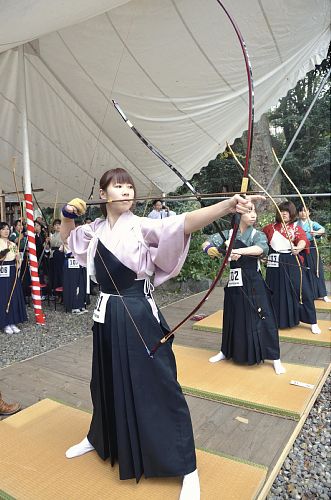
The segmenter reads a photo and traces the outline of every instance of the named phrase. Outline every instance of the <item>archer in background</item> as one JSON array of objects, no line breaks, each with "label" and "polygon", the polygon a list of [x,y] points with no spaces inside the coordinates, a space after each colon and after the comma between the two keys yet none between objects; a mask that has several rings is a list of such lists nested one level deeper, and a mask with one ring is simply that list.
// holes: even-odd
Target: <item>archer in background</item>
[{"label": "archer in background", "polygon": [[310,252],[309,254],[305,252],[303,254],[305,265],[310,268],[310,272],[307,274],[313,291],[313,295],[314,299],[321,299],[326,302],[330,302],[327,293],[324,276],[323,262],[315,245],[314,239],[320,239],[325,233],[325,228],[318,223],[310,220],[310,211],[307,206],[307,214],[305,208],[301,205],[298,210],[299,217],[298,224],[305,232],[310,245]]},{"label": "archer in background", "polygon": [[[276,374],[286,373],[281,363],[278,331],[276,315],[272,304],[271,293],[261,274],[259,258],[268,255],[268,243],[265,235],[253,227],[257,218],[255,208],[253,204],[249,211],[241,216],[239,228],[230,258],[230,278],[224,289],[224,306],[221,351],[208,360],[213,363],[232,358],[236,362],[251,365],[258,364],[266,360],[273,360],[273,364]],[[222,256],[218,249],[222,248],[223,242],[218,232],[207,239],[202,245],[203,251],[213,258]],[[226,245],[232,234],[232,230],[223,232],[227,240]]]},{"label": "archer in background", "polygon": [[304,230],[296,223],[297,213],[295,205],[287,201],[280,204],[278,208],[280,213],[276,212],[276,221],[266,226],[263,230],[267,237],[270,248],[267,266],[266,281],[273,293],[272,297],[279,328],[290,328],[298,325],[300,321],[311,325],[312,334],[320,334],[322,330],[318,327],[313,295],[308,276],[308,270],[302,265],[304,259],[300,253],[304,251],[309,254],[309,244]]},{"label": "archer in background", "polygon": [[24,322],[28,320],[26,310],[25,302],[20,279],[19,278],[20,254],[15,243],[9,240],[9,225],[5,222],[0,222],[0,327],[7,334],[19,333],[20,331],[16,324]]}]

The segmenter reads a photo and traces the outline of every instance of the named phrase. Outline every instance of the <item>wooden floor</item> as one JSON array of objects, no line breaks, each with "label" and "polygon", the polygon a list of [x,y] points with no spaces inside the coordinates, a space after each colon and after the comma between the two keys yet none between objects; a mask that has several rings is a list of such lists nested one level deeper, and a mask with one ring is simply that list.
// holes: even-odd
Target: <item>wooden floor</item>
[{"label": "wooden floor", "polygon": [[[222,453],[267,466],[270,475],[283,453],[285,447],[298,426],[298,422],[279,417],[188,396],[187,400],[190,407],[197,447]],[[79,408],[91,410],[89,387],[91,364],[92,336],[83,339],[22,362],[16,363],[0,370],[0,387],[8,400],[20,400],[25,407],[47,397],[56,399]],[[297,344],[281,343],[281,357],[283,361],[327,368],[330,362],[330,350],[325,347],[308,346]],[[179,344],[209,349],[216,353],[220,346],[221,336],[214,333],[196,331],[192,329],[193,321],[188,321],[177,333],[175,342]],[[161,309],[170,325],[173,326],[189,312],[204,294],[197,294]],[[218,287],[199,312],[211,314],[223,305],[223,288]],[[319,318],[328,319],[327,313],[318,313]],[[239,422],[236,417],[247,419],[247,423]]]}]

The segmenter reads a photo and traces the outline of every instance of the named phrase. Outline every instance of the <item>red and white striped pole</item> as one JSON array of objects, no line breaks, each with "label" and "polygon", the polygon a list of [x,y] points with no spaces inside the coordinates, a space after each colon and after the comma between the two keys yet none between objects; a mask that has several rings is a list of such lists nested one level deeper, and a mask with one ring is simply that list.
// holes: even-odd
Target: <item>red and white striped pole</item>
[{"label": "red and white striped pole", "polygon": [[38,271],[38,263],[36,249],[34,227],[34,217],[32,197],[31,175],[30,166],[29,148],[27,115],[26,94],[25,63],[24,65],[24,45],[18,46],[18,58],[19,76],[21,121],[22,128],[23,160],[24,187],[26,207],[28,238],[28,246],[29,260],[32,290],[31,292],[35,315],[36,324],[45,325],[45,317],[42,310],[41,301],[40,285]]},{"label": "red and white striped pole", "polygon": [[25,196],[27,225],[28,245],[29,261],[31,281],[31,295],[34,308],[35,318],[37,324],[41,325],[45,325],[45,317],[42,310],[42,304],[41,297],[40,284],[38,272],[38,262],[36,250],[34,226],[34,214],[32,198],[32,194],[27,194],[26,192]]}]

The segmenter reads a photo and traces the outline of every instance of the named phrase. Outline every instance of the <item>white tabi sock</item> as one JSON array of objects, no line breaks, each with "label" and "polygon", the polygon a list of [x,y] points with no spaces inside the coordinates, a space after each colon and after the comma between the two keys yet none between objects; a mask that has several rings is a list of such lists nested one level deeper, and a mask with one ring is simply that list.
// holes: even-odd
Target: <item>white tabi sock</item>
[{"label": "white tabi sock", "polygon": [[67,450],[65,454],[67,458],[73,458],[78,456],[85,455],[84,454],[94,450],[94,448],[88,440],[86,436],[81,442],[71,447]]},{"label": "white tabi sock", "polygon": [[319,328],[318,324],[312,324],[311,326],[311,330],[313,334],[320,334],[321,332],[320,328]]},{"label": "white tabi sock", "polygon": [[330,300],[328,296],[324,296],[323,299],[324,302],[329,302],[327,303],[331,302],[331,298]]},{"label": "white tabi sock", "polygon": [[276,360],[274,360],[273,363],[274,369],[277,375],[281,374],[286,373],[286,369],[283,366],[280,359]]},{"label": "white tabi sock", "polygon": [[191,473],[184,475],[183,482],[179,500],[200,500],[200,485],[198,473],[197,469]]},{"label": "white tabi sock", "polygon": [[214,356],[213,355],[210,359],[209,357],[209,362],[213,363],[218,362],[225,359],[225,355],[224,355],[221,350],[219,353]]}]

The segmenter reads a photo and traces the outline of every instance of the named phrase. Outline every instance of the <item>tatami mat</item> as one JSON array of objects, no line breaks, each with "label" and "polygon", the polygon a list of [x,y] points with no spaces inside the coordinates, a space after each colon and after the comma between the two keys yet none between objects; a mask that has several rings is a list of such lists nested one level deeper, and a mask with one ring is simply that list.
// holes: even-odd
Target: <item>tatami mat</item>
[{"label": "tatami mat", "polygon": [[[331,312],[331,302],[325,302],[322,300],[315,300],[315,305],[316,311],[323,312]],[[328,298],[331,300],[331,297]]]},{"label": "tatami mat", "polygon": [[[179,478],[142,479],[137,485],[135,480],[123,481],[118,480],[118,467],[112,468],[109,463],[101,460],[94,451],[83,456],[69,460],[65,458],[64,451],[72,444],[78,442],[85,436],[90,423],[91,415],[80,410],[46,399],[1,422],[0,431],[1,450],[0,455],[0,498],[13,497],[18,500],[87,500],[94,499],[123,500],[127,499],[144,500],[178,500],[181,482]],[[235,499],[248,500],[255,498],[266,477],[266,469],[256,465],[244,463],[207,452],[197,450],[198,465],[201,484],[201,500],[209,500],[214,499],[231,500]]]},{"label": "tatami mat", "polygon": [[[266,362],[260,365],[248,366],[239,365],[227,360],[216,363],[211,363],[207,360],[215,353],[209,350],[175,345],[174,350],[176,355],[179,381],[185,393],[223,402],[295,419],[299,419],[313,395],[314,390],[324,373],[324,369],[315,367],[285,363],[286,373],[281,375],[276,375],[271,362]],[[315,388],[306,388],[289,384],[293,380],[310,384]]]},{"label": "tatami mat", "polygon": [[[311,333],[310,326],[302,323],[298,326],[293,328],[279,330],[280,341],[315,345],[328,347],[331,346],[331,330],[329,329],[331,326],[331,322],[327,320],[318,320],[318,323],[321,330],[321,334],[317,335]],[[219,310],[203,319],[193,324],[193,329],[198,330],[220,333],[222,332],[223,310]]]}]

